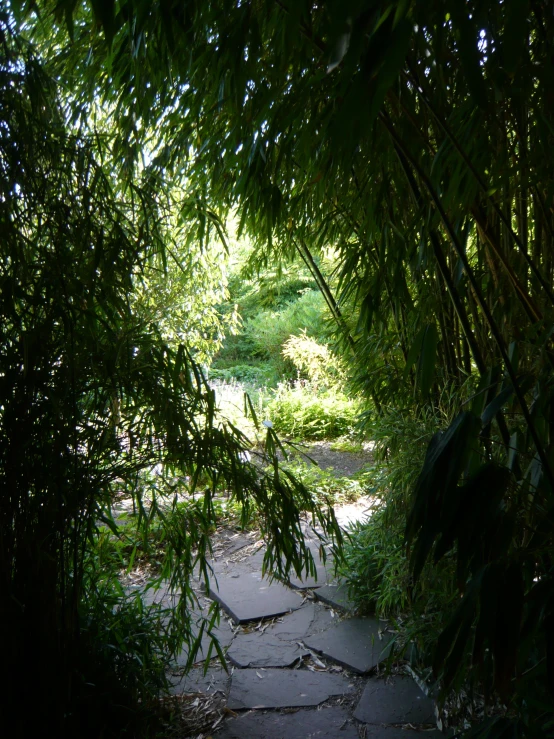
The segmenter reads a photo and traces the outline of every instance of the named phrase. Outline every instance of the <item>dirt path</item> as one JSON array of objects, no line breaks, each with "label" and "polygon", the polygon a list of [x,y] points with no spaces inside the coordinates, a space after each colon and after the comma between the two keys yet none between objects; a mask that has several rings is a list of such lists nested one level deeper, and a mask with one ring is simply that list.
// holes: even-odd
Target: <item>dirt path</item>
[{"label": "dirt path", "polygon": [[360,471],[364,466],[369,465],[373,462],[372,444],[366,443],[362,452],[356,453],[344,451],[339,451],[332,449],[332,443],[328,441],[321,441],[297,446],[305,456],[293,452],[294,456],[304,460],[309,465],[310,459],[317,463],[320,468],[324,470],[330,470],[338,477],[349,477]]}]

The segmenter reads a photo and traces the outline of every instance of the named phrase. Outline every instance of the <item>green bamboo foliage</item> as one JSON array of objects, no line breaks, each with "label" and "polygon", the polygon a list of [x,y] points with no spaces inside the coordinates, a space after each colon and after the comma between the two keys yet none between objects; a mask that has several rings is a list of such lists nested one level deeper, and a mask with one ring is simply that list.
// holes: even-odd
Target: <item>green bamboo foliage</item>
[{"label": "green bamboo foliage", "polygon": [[[120,736],[124,730],[140,731],[141,712],[165,685],[164,669],[186,642],[191,664],[200,643],[192,631],[191,612],[197,601],[190,583],[194,567],[208,580],[209,537],[215,522],[214,496],[224,491],[238,502],[245,522],[255,508],[269,545],[266,564],[272,575],[284,575],[288,569],[315,571],[302,534],[300,517],[308,510],[330,535],[341,537],[332,511],[321,511],[304,486],[279,468],[275,457],[280,442],[268,428],[263,462],[274,465],[268,473],[240,459],[249,442],[241,432],[218,416],[215,396],[188,346],[169,347],[131,299],[137,276],[150,259],[165,259],[167,222],[155,190],[160,181],[146,174],[122,181],[101,159],[106,156],[105,142],[91,134],[69,130],[57,84],[3,10],[0,20],[0,233],[0,583],[0,626],[4,636],[3,665],[8,678],[0,703],[0,725],[12,736],[28,737],[46,726],[60,736]],[[101,545],[109,531],[120,544],[126,542],[127,530],[117,518],[113,505],[122,496],[133,497],[135,544],[126,566],[131,569],[138,545],[148,553],[153,529],[163,532],[164,550],[156,577],[179,594],[172,609],[162,611],[126,594],[119,579],[122,562],[103,558]],[[180,508],[167,477],[186,478],[191,496]],[[154,465],[163,465],[164,479],[146,490],[141,482]],[[199,207],[189,225],[194,234],[207,233],[205,212]],[[38,686],[32,711],[28,710],[29,669]],[[201,628],[211,630],[218,614],[212,613]]]},{"label": "green bamboo foliage", "polygon": [[[258,259],[292,256],[298,249],[305,262],[329,245],[340,255],[334,290],[320,284],[356,359],[358,385],[375,404],[439,405],[448,387],[459,395],[447,408],[453,425],[432,443],[413,497],[407,531],[416,578],[425,560],[453,551],[458,561],[461,607],[438,643],[434,660],[436,675],[445,689],[470,675],[511,705],[518,720],[545,728],[552,719],[553,635],[552,567],[554,492],[552,449],[553,202],[554,68],[551,51],[554,21],[549,2],[495,2],[330,0],[317,4],[303,0],[268,0],[234,3],[149,3],[144,0],[108,0],[98,4],[43,2],[40,19],[26,27],[55,73],[75,94],[67,98],[67,110],[85,126],[87,113],[101,98],[111,115],[114,154],[120,176],[130,176],[145,145],[152,153],[150,171],[183,178],[220,209],[237,206],[241,225],[258,239]],[[527,713],[530,694],[536,698],[532,715]]]}]

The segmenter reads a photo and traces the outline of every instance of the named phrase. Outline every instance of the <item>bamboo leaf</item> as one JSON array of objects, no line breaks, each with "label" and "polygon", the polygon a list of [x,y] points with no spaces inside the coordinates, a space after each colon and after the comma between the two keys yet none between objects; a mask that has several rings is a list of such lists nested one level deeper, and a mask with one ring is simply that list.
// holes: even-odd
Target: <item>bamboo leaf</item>
[{"label": "bamboo leaf", "polygon": [[529,34],[529,26],[528,22],[529,12],[529,0],[511,0],[506,6],[506,19],[502,41],[503,65],[508,74],[512,74],[516,73],[521,62]]},{"label": "bamboo leaf", "polygon": [[460,58],[470,92],[477,105],[485,110],[488,106],[488,97],[481,65],[481,59],[478,49],[478,31],[474,21],[469,15],[469,6],[453,0],[448,5],[454,27],[457,32]]},{"label": "bamboo leaf", "polygon": [[427,328],[428,327],[423,327],[418,333],[412,343],[407,356],[403,374],[403,378],[407,379],[410,370],[416,362],[422,350],[422,344]]},{"label": "bamboo leaf", "polygon": [[425,398],[429,395],[433,382],[434,377],[438,340],[438,332],[435,324],[430,324],[425,327],[422,339],[421,347],[416,376],[419,389],[423,398]]},{"label": "bamboo leaf", "polygon": [[490,424],[493,419],[513,394],[514,392],[513,386],[510,384],[502,390],[487,406],[484,410],[481,417],[481,421],[484,427]]}]

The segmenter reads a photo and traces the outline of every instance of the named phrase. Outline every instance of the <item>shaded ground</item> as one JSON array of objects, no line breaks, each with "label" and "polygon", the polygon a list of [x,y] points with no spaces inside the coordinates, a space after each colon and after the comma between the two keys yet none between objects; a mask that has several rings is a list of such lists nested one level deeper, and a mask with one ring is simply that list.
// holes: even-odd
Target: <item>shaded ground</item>
[{"label": "shaded ground", "polygon": [[[318,561],[317,579],[291,577],[287,583],[271,582],[260,575],[265,545],[255,535],[223,529],[216,533],[213,566],[214,575],[200,599],[207,606],[213,599],[221,605],[221,621],[215,633],[226,653],[226,667],[216,659],[205,665],[211,640],[206,636],[196,665],[189,674],[182,673],[187,655],[185,651],[177,661],[171,675],[175,703],[182,706],[181,731],[174,736],[201,739],[301,739],[313,737],[333,739],[412,739],[437,736],[434,703],[404,671],[406,662],[402,659],[393,666],[394,677],[384,675],[383,666],[393,634],[385,622],[375,618],[357,617],[346,592],[335,580],[332,565]],[[366,515],[367,501],[337,508],[337,518],[346,522]],[[315,557],[320,541],[307,523],[303,533]],[[320,452],[335,462],[337,457],[324,448]],[[346,453],[341,452],[341,460],[346,462]]]},{"label": "shaded ground", "polygon": [[[364,445],[364,451],[357,453],[335,450],[332,443],[327,441],[313,442],[308,445],[298,445],[304,454],[316,463],[321,469],[326,470],[331,469],[338,476],[344,476],[349,477],[360,471],[365,466],[370,465],[373,461],[372,446],[369,444]],[[304,461],[309,462],[304,456]],[[299,459],[303,456],[298,454]]]}]

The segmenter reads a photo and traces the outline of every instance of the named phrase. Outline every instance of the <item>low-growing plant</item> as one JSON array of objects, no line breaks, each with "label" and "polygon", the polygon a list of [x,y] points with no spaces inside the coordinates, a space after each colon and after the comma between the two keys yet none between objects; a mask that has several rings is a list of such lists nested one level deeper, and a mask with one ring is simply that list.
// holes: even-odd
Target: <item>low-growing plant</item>
[{"label": "low-growing plant", "polygon": [[332,451],[343,452],[353,454],[360,454],[364,452],[364,444],[357,436],[346,436],[345,437],[341,437],[335,440],[330,444],[330,448]]},{"label": "low-growing plant", "polygon": [[344,562],[341,574],[347,581],[352,598],[360,610],[366,612],[374,612],[381,616],[386,617],[404,612],[409,604],[409,573],[405,552],[402,525],[391,526],[385,520],[386,509],[382,504],[372,515],[367,522],[352,524],[348,532]]},{"label": "low-growing plant", "polygon": [[352,433],[355,427],[359,410],[358,402],[347,397],[345,393],[336,389],[318,392],[308,383],[297,382],[292,386],[281,383],[267,407],[267,413],[278,432],[295,439],[310,440],[317,440],[338,438]]},{"label": "low-growing plant", "polygon": [[323,469],[309,461],[299,461],[295,459],[281,464],[284,470],[291,471],[296,479],[301,480],[316,500],[323,504],[336,505],[348,502],[354,502],[367,493],[368,475],[362,471],[351,477],[341,476],[336,475],[331,468]]},{"label": "low-growing plant", "polygon": [[298,373],[298,379],[305,379],[315,388],[324,388],[341,387],[346,380],[344,362],[332,352],[327,345],[320,343],[306,334],[305,329],[298,336],[293,335],[284,343],[282,353],[284,357],[292,362]]},{"label": "low-growing plant", "polygon": [[209,374],[210,380],[229,383],[238,382],[254,387],[273,386],[277,384],[279,378],[275,369],[271,363],[265,362],[256,364],[233,364],[226,367],[217,366],[210,369]]},{"label": "low-growing plant", "polygon": [[410,573],[409,556],[405,542],[406,521],[410,491],[422,467],[426,447],[433,434],[443,422],[443,415],[439,412],[412,413],[399,409],[387,409],[372,422],[376,461],[366,475],[368,492],[376,497],[377,505],[368,521],[351,526],[347,538],[340,573],[349,585],[350,595],[360,610],[393,619],[397,627],[397,649],[400,654],[409,641],[417,648],[411,653],[428,665],[439,633],[446,623],[456,604],[457,595],[452,584],[453,559],[447,558],[437,566],[427,565],[418,581],[414,583]]}]

